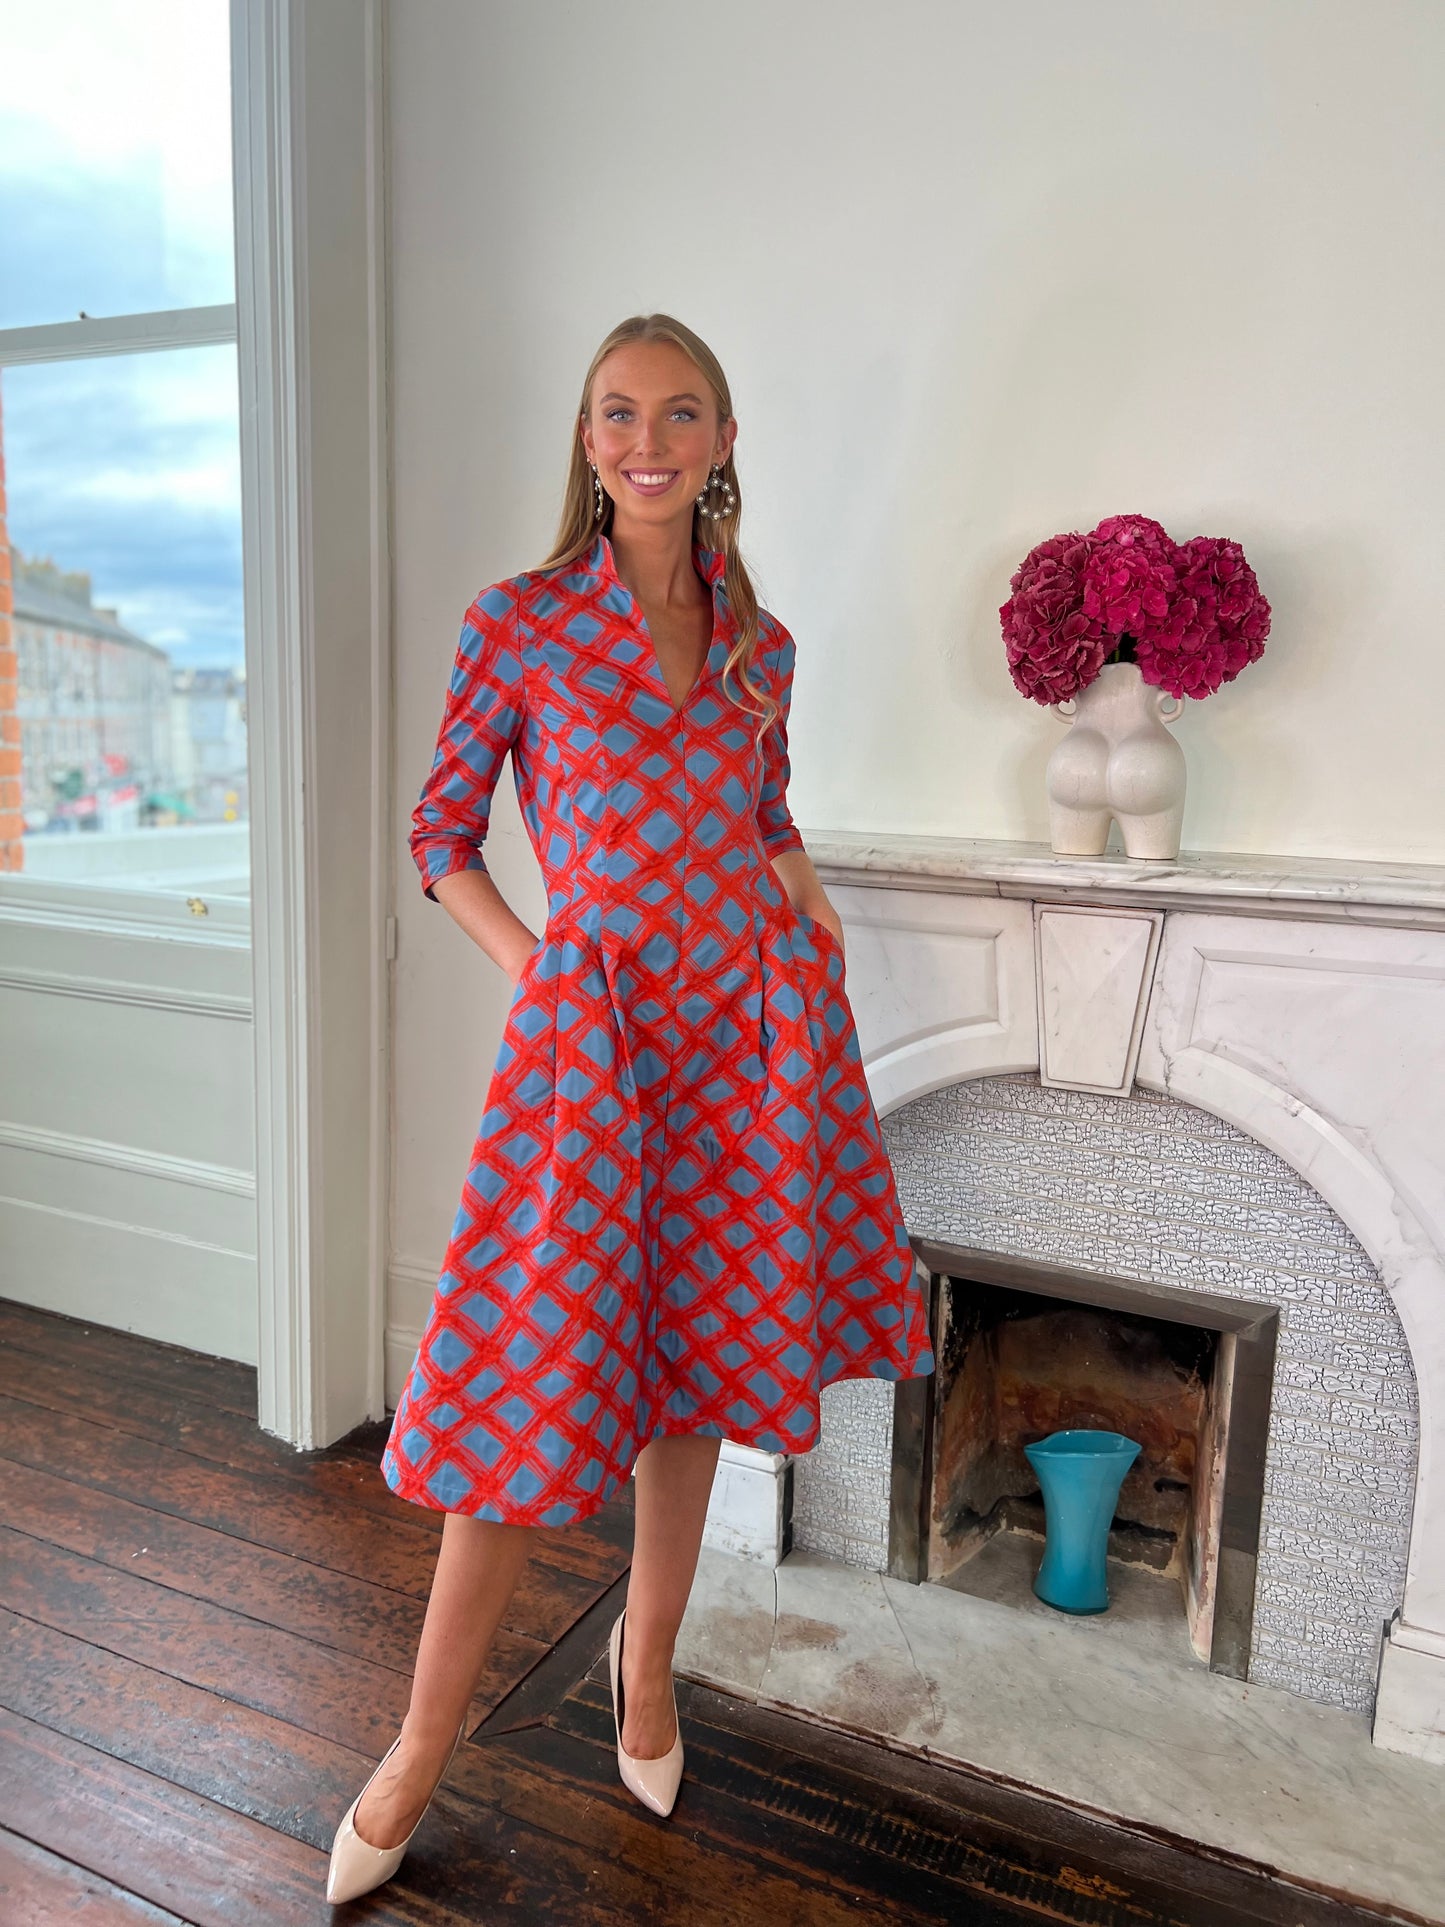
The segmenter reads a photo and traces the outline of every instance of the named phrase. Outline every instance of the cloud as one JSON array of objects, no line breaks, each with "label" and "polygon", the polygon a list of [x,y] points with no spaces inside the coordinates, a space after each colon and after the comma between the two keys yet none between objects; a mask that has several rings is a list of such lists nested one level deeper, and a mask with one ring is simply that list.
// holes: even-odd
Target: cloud
[{"label": "cloud", "polygon": [[7,9],[0,92],[0,328],[173,307],[230,302],[234,297],[229,36],[227,0],[55,0],[42,7]]},{"label": "cloud", "polygon": [[10,539],[26,555],[51,557],[62,568],[90,571],[95,603],[116,608],[124,625],[166,648],[178,665],[240,665],[244,661],[236,360],[234,347],[214,347],[8,368],[2,375]]},{"label": "cloud", "polygon": [[[8,9],[0,68],[0,329],[234,300],[229,15],[225,0],[49,0],[45,6]],[[6,368],[2,374],[10,538],[21,550],[91,574],[95,601],[186,666],[243,662],[235,350],[213,348]]]}]

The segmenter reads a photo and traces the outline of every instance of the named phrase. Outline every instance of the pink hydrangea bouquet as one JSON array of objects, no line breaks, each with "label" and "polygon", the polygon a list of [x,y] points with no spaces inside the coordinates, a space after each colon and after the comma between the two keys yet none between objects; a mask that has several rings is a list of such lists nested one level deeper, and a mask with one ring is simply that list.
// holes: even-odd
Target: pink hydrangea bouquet
[{"label": "pink hydrangea bouquet", "polygon": [[1106,517],[1089,535],[1074,532],[1053,536],[1031,549],[1011,578],[1011,597],[999,610],[1012,681],[1022,694],[1046,706],[1068,701],[1093,682],[1106,662],[1136,662],[1143,680],[1178,698],[1209,696],[1262,654],[1272,613],[1238,542],[1200,536],[1178,545],[1158,522],[1141,514]]}]

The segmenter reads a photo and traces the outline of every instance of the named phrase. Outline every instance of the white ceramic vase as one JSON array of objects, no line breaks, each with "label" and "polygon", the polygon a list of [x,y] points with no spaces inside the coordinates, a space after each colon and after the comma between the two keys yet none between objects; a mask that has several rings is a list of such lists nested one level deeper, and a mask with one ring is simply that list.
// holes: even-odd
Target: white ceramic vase
[{"label": "white ceramic vase", "polygon": [[1173,859],[1179,853],[1187,775],[1184,753],[1165,725],[1181,715],[1184,703],[1143,680],[1137,663],[1104,664],[1097,677],[1073,702],[1054,705],[1054,713],[1070,722],[1069,731],[1050,756],[1046,772],[1053,851],[1058,854],[1092,856],[1105,853],[1111,819],[1117,820],[1127,857],[1141,859]]}]

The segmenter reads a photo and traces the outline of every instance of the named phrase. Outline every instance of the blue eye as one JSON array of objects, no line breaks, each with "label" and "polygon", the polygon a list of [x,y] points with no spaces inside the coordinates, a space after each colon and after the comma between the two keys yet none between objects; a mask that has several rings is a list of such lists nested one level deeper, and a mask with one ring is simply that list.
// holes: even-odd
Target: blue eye
[{"label": "blue eye", "polygon": [[[630,412],[623,407],[619,406],[604,411],[604,418],[610,421],[621,415]],[[690,408],[684,406],[672,411],[674,415],[680,414],[685,416],[690,420],[696,419],[696,412]]]}]

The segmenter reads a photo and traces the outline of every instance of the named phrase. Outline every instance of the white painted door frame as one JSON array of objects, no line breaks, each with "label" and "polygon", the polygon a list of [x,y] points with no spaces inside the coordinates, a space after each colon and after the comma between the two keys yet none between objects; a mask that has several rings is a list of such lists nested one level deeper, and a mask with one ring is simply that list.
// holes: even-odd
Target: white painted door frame
[{"label": "white painted door frame", "polygon": [[389,1100],[389,938],[394,880],[389,831],[391,682],[386,362],[384,0],[232,0],[238,342],[251,811],[257,1154],[260,1426],[302,1449],[324,1445],[384,1411],[383,1352]]}]

